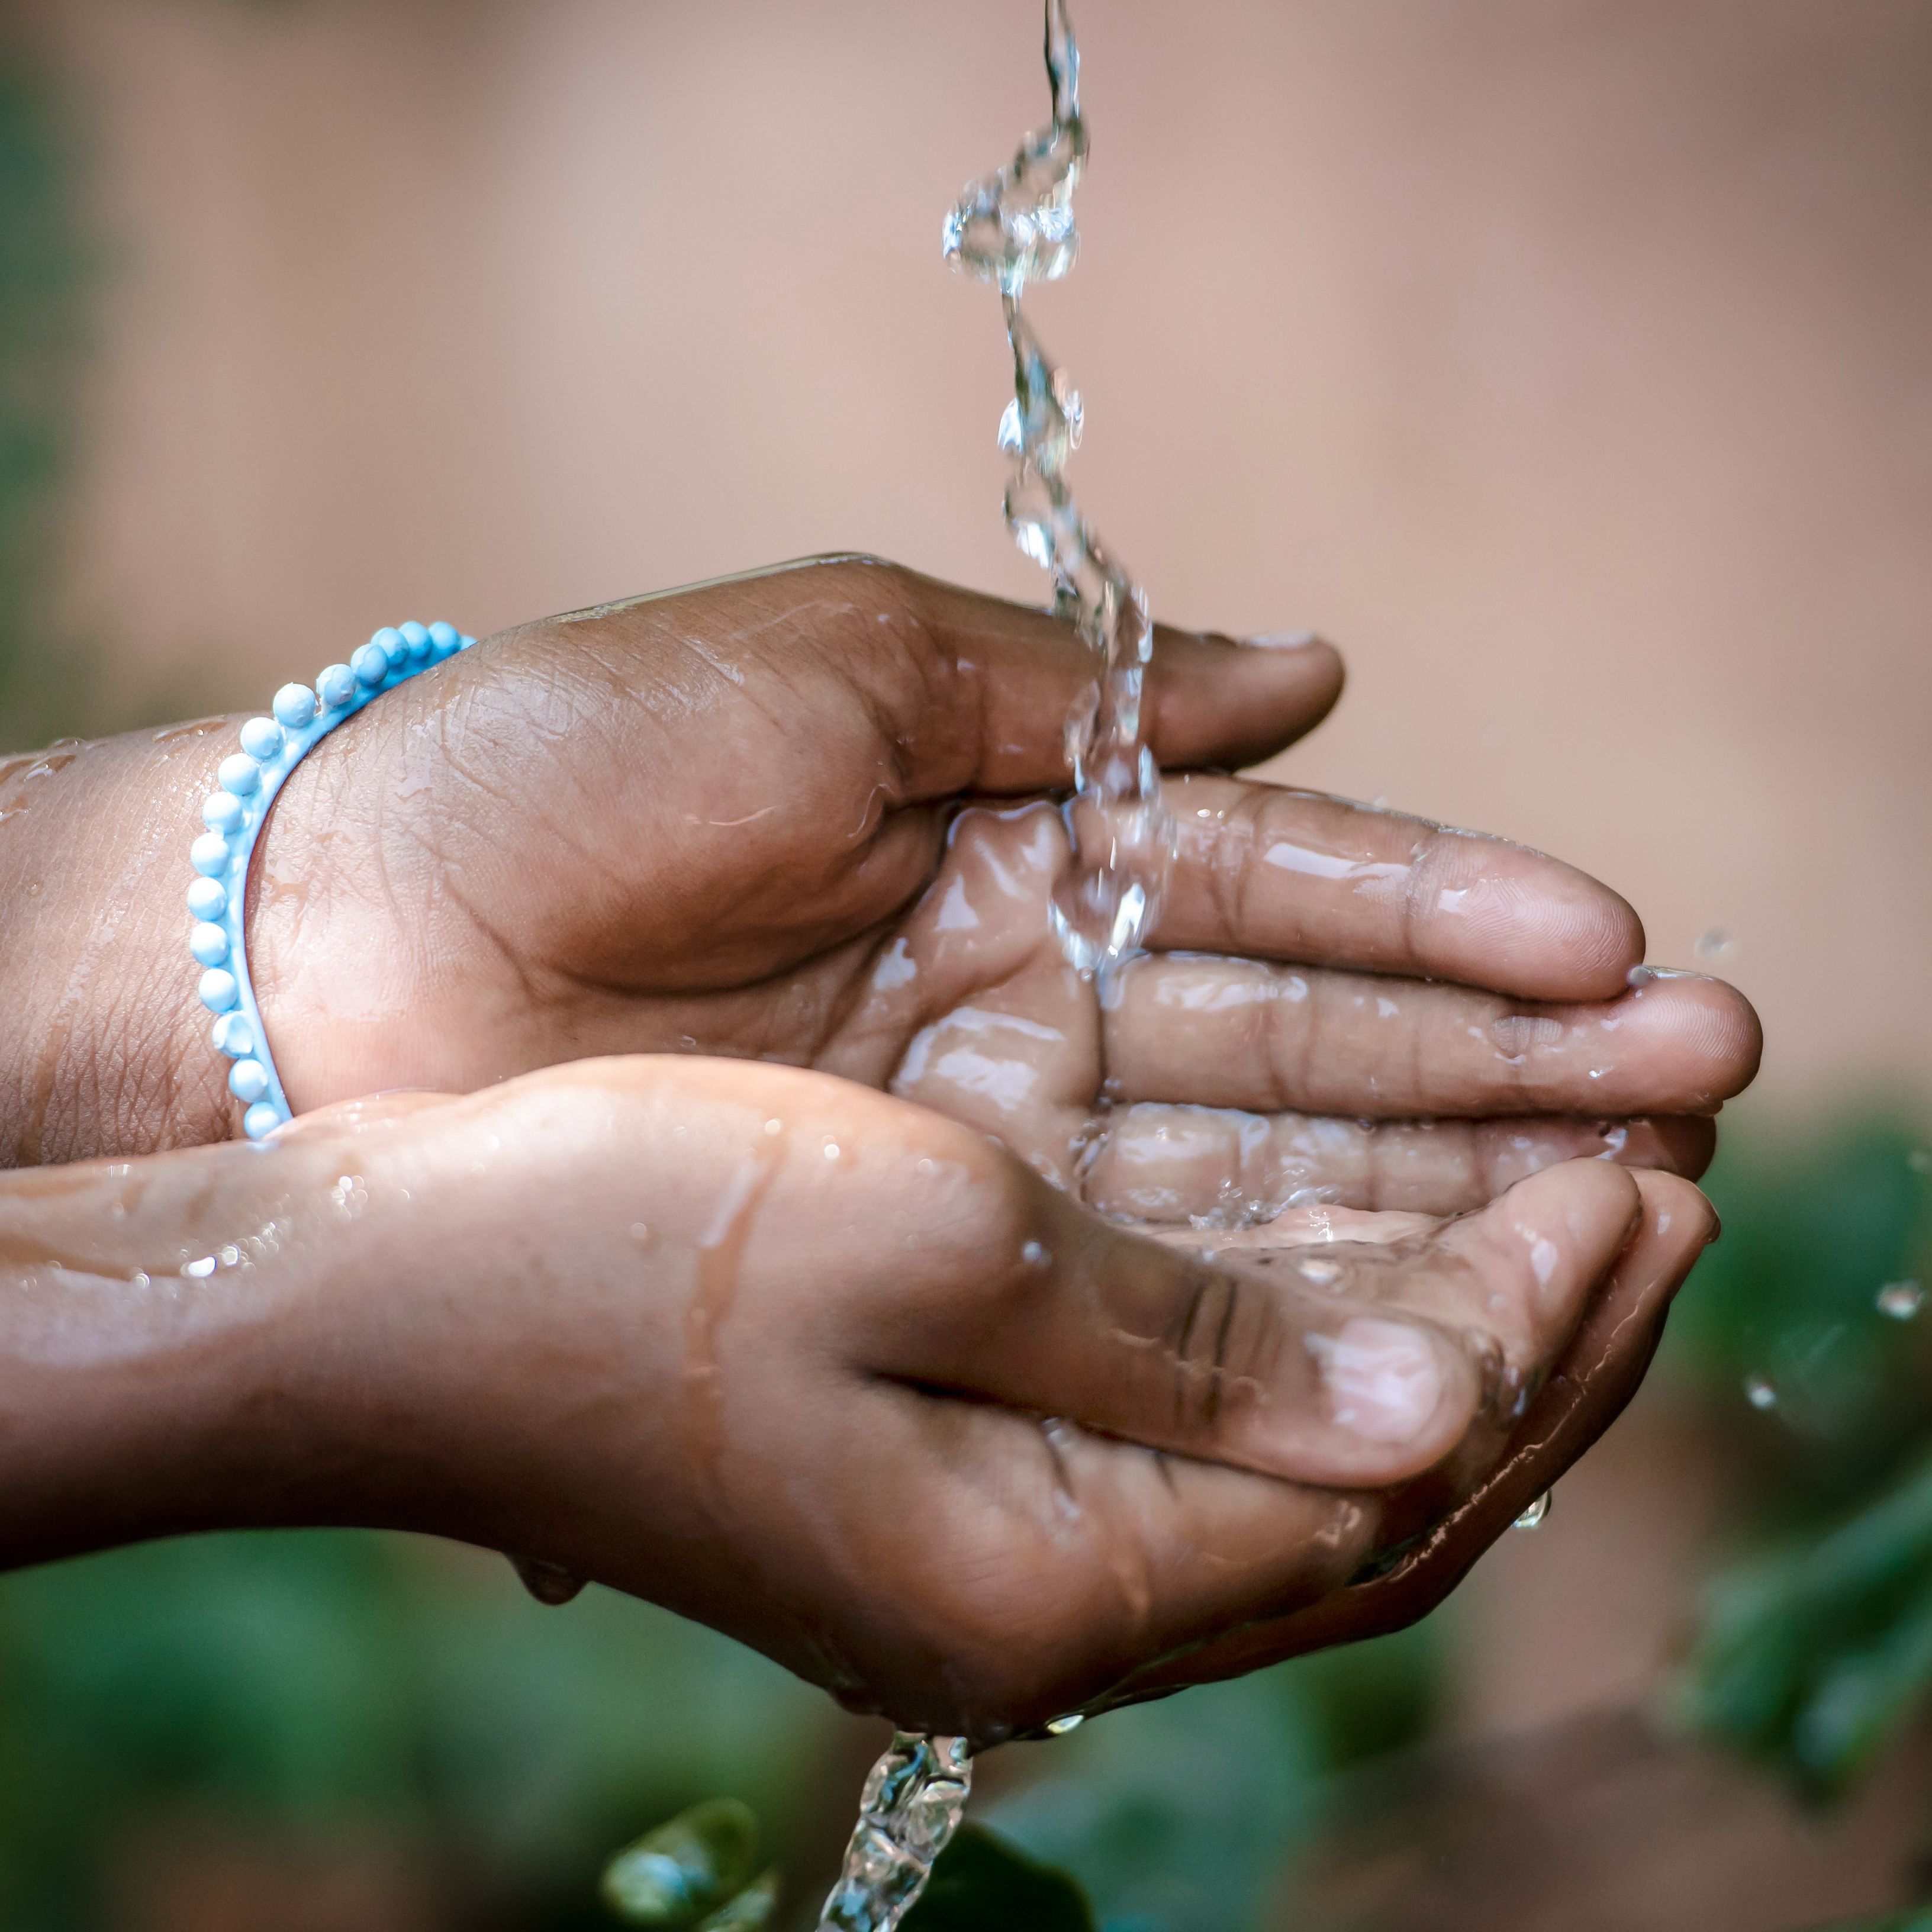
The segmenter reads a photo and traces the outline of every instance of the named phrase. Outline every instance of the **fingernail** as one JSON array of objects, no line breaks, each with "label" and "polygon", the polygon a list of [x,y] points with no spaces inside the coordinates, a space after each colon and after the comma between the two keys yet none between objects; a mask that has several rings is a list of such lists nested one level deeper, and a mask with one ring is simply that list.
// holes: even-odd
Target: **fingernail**
[{"label": "fingernail", "polygon": [[1291,650],[1304,648],[1318,641],[1317,634],[1311,630],[1290,633],[1269,633],[1250,635],[1240,640],[1244,646],[1265,650]]},{"label": "fingernail", "polygon": [[1394,1444],[1412,1442],[1426,1428],[1437,1410],[1443,1391],[1443,1374],[1436,1347],[1425,1331],[1403,1324],[1370,1318],[1350,1319],[1334,1336],[1311,1331],[1305,1338],[1329,1397],[1334,1424],[1369,1442]]}]

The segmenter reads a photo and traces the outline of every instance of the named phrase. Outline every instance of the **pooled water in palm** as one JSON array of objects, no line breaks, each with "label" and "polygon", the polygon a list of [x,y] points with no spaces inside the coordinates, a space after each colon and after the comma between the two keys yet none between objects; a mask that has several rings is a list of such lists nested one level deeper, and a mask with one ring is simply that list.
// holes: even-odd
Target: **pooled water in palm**
[{"label": "pooled water in palm", "polygon": [[1028,135],[1007,166],[970,184],[945,220],[943,244],[950,262],[1000,289],[1014,366],[1015,394],[999,424],[999,443],[1015,460],[1004,504],[1007,523],[1021,548],[1052,576],[1055,612],[1072,621],[1096,656],[1095,686],[1068,722],[1067,750],[1076,789],[1066,812],[1074,858],[1052,897],[1053,927],[1069,959],[1083,972],[1098,970],[1137,948],[1152,919],[1172,860],[1175,827],[1162,800],[1158,769],[1142,734],[1142,694],[1153,638],[1146,598],[1082,517],[1065,480],[1065,467],[1080,438],[1083,411],[1078,392],[1046,355],[1022,310],[1028,284],[1060,278],[1072,267],[1079,242],[1071,203],[1088,151],[1079,105],[1079,54],[1062,0],[1046,0],[1045,48],[1053,110],[1050,124]]},{"label": "pooled water in palm", "polygon": [[862,1797],[860,1818],[850,1842],[841,1875],[822,1912],[819,1932],[891,1932],[926,1887],[934,1862],[957,1829],[970,1792],[971,1767],[965,1739],[899,1732],[870,1773]]}]

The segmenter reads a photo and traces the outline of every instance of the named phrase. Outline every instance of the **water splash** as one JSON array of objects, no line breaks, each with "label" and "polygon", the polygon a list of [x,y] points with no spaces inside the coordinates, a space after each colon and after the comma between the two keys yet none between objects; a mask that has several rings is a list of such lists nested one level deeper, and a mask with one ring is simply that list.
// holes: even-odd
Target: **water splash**
[{"label": "water splash", "polygon": [[1778,1406],[1779,1395],[1775,1386],[1764,1376],[1754,1373],[1744,1378],[1744,1390],[1747,1400],[1754,1409],[1763,1412],[1774,1409]]},{"label": "water splash", "polygon": [[967,1741],[959,1737],[931,1737],[901,1732],[872,1768],[864,1787],[859,1820],[848,1847],[840,1876],[822,1910],[818,1932],[892,1932],[926,1887],[934,1861],[955,1834],[970,1790],[971,1765]]},{"label": "water splash", "polygon": [[1050,919],[1066,958],[1084,974],[1100,970],[1138,948],[1154,916],[1173,859],[1176,836],[1154,757],[1142,737],[1142,696],[1154,635],[1146,597],[1083,518],[1064,475],[1080,437],[1084,410],[1064,369],[1052,364],[1022,311],[1028,284],[1064,278],[1076,260],[1079,238],[1071,204],[1089,149],[1079,106],[1080,56],[1064,0],[1046,0],[1044,50],[1052,94],[1052,122],[1028,135],[1005,168],[970,184],[944,223],[944,252],[954,267],[999,287],[1014,367],[1015,393],[999,424],[999,445],[1015,459],[1004,500],[1005,518],[1020,548],[1051,574],[1055,614],[1071,621],[1097,659],[1094,686],[1067,722],[1066,747],[1075,789],[1066,812],[1074,860],[1053,892]]}]

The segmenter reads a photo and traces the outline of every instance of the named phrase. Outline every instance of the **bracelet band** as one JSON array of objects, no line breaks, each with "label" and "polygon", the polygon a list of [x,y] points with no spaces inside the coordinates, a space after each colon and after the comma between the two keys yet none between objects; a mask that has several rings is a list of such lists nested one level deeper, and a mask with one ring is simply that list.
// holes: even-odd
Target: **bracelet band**
[{"label": "bracelet band", "polygon": [[344,664],[331,664],[319,674],[313,687],[292,682],[276,692],[270,716],[251,718],[240,729],[240,750],[224,760],[218,769],[219,786],[202,807],[205,831],[193,842],[190,856],[196,875],[186,896],[193,920],[189,949],[201,968],[200,1000],[215,1016],[212,1043],[230,1059],[229,1090],[244,1104],[244,1132],[257,1141],[293,1118],[271,1054],[248,973],[245,948],[247,881],[254,848],[276,794],[301,759],[321,738],[380,694],[476,643],[447,624],[409,624],[379,631]]}]

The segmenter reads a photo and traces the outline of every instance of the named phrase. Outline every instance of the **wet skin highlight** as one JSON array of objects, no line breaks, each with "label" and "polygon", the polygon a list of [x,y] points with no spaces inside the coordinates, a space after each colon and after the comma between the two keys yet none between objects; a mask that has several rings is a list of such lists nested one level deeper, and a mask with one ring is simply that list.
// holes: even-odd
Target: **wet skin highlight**
[{"label": "wet skin highlight", "polygon": [[[649,1597],[752,1642],[856,1707],[986,1742],[1142,1689],[1159,1658],[1214,1660],[1218,1635],[1322,1610],[1340,1636],[1382,1610],[1349,1579],[1480,1497],[1618,1282],[1635,1246],[1660,1247],[1616,1361],[1647,1336],[1710,1225],[1688,1183],[1580,1161],[1531,1178],[1481,1213],[1444,1224],[1362,1216],[1341,1229],[1305,1210],[1205,1252],[1192,1229],[1159,1242],[1093,1215],[976,1132],[878,1094],[810,1072],[696,1058],[580,1062],[466,1098],[405,1097],[318,1114],[265,1147],[224,1146],[0,1180],[0,1385],[14,1455],[0,1520],[0,1560],[12,1564],[170,1532],[246,1524],[363,1522],[420,1530],[507,1550],[556,1595],[586,1577]],[[1365,1381],[1392,1367],[1406,1391],[1359,1428]],[[1323,1356],[1381,1354],[1337,1378]]]}]

